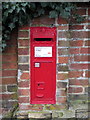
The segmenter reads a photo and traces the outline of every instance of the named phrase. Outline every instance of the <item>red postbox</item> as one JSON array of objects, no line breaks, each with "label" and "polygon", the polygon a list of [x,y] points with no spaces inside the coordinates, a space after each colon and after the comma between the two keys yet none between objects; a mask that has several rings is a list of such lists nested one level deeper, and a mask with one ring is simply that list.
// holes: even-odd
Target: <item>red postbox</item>
[{"label": "red postbox", "polygon": [[31,47],[30,51],[31,55],[30,61],[31,65],[30,67],[31,73],[31,82],[30,87],[31,89],[30,94],[31,98],[30,103],[33,104],[55,104],[55,100],[56,86],[56,27],[30,27],[30,45]]}]

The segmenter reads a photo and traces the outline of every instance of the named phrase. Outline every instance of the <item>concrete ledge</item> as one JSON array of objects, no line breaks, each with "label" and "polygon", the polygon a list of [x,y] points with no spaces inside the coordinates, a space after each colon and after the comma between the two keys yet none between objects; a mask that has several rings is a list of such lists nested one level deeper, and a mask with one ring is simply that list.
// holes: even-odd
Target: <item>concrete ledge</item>
[{"label": "concrete ledge", "polygon": [[52,113],[44,112],[30,112],[32,113],[28,113],[28,118],[34,119],[32,118],[37,119],[45,119],[43,118],[47,119],[52,118]]}]

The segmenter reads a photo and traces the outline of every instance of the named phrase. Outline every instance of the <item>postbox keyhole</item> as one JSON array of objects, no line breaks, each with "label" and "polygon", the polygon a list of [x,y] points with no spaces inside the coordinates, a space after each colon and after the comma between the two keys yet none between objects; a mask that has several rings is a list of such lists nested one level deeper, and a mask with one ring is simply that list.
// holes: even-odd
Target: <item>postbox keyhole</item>
[{"label": "postbox keyhole", "polygon": [[40,86],[40,84],[37,85]]}]

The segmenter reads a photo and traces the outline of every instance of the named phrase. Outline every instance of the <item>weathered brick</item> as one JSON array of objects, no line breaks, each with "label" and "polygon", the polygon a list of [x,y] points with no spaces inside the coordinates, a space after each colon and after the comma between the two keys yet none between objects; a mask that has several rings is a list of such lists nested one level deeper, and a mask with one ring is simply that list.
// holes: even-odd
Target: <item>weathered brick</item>
[{"label": "weathered brick", "polygon": [[66,96],[67,95],[67,91],[65,90],[58,90],[57,95],[58,96]]},{"label": "weathered brick", "polygon": [[90,71],[85,71],[85,77],[86,77],[90,78]]},{"label": "weathered brick", "polygon": [[0,92],[6,92],[6,86],[4,85],[1,87],[0,85]]},{"label": "weathered brick", "polygon": [[21,70],[26,71],[24,70],[29,71],[29,65],[18,65],[18,68]]},{"label": "weathered brick", "polygon": [[19,99],[19,103],[29,103],[29,97],[19,97],[18,101]]},{"label": "weathered brick", "polygon": [[22,87],[29,87],[29,81],[23,81],[19,82],[19,85],[17,86]]},{"label": "weathered brick", "polygon": [[69,50],[66,48],[58,48],[58,55],[69,55]]},{"label": "weathered brick", "polygon": [[88,8],[88,15],[90,15],[90,8]]},{"label": "weathered brick", "polygon": [[71,38],[71,36],[70,32],[66,31],[60,31],[58,34],[58,38]]},{"label": "weathered brick", "polygon": [[18,89],[18,92],[20,96],[28,96],[29,94],[29,89]]},{"label": "weathered brick", "polygon": [[69,29],[70,27],[70,30],[79,30],[84,29],[84,25],[70,25]]},{"label": "weathered brick", "polygon": [[58,71],[68,71],[69,69],[67,65],[58,65],[58,69],[57,67]]},{"label": "weathered brick", "polygon": [[66,82],[57,82],[57,88],[66,88],[67,84]]},{"label": "weathered brick", "polygon": [[77,71],[73,70],[75,71],[69,71],[69,78],[76,78],[84,76],[83,75],[83,71]]},{"label": "weathered brick", "polygon": [[3,61],[1,62],[13,62],[11,61],[16,62],[17,60],[17,55],[14,55],[10,54],[12,55],[2,55],[2,59]]},{"label": "weathered brick", "polygon": [[81,48],[80,51],[80,53],[85,54],[86,52],[86,54],[90,53],[90,48]]},{"label": "weathered brick", "polygon": [[86,15],[86,9],[85,8],[83,9],[77,9],[77,14],[82,15]]},{"label": "weathered brick", "polygon": [[11,94],[2,94],[2,99],[5,100],[16,99],[17,97],[17,93],[13,93]]},{"label": "weathered brick", "polygon": [[87,102],[88,98],[88,94],[82,94],[74,95],[76,94],[72,95],[69,95],[69,99],[70,101],[73,100],[71,101],[80,100],[86,100]]},{"label": "weathered brick", "polygon": [[83,88],[81,87],[69,87],[68,92],[71,93],[79,93],[83,92]]},{"label": "weathered brick", "polygon": [[59,17],[57,21],[58,24],[68,24],[68,22],[66,21],[67,20],[61,17]]},{"label": "weathered brick", "polygon": [[2,84],[8,85],[9,84],[16,84],[17,83],[17,79],[15,78],[10,78],[6,77],[8,78],[2,78]]},{"label": "weathered brick", "polygon": [[65,97],[57,97],[57,103],[66,103],[67,98]]},{"label": "weathered brick", "polygon": [[70,46],[77,46],[75,47],[79,46],[83,46],[83,42],[85,41],[81,40],[71,40],[70,42]]},{"label": "weathered brick", "polygon": [[69,47],[69,41],[62,40],[64,41],[60,40],[62,41],[58,41],[58,46],[61,47]]},{"label": "weathered brick", "polygon": [[28,55],[29,53],[29,48],[18,48],[18,54],[21,55]]},{"label": "weathered brick", "polygon": [[18,40],[19,46],[29,46],[29,40],[28,39],[22,40],[24,39],[20,39]]},{"label": "weathered brick", "polygon": [[12,54],[16,54],[17,50],[17,47],[16,46],[10,47],[12,46],[9,47],[8,45],[5,49],[4,53]]},{"label": "weathered brick", "polygon": [[67,108],[66,107],[66,105],[58,105],[52,104],[54,105],[46,105],[45,108],[47,110],[59,110]]},{"label": "weathered brick", "polygon": [[60,25],[59,27],[58,25],[58,30],[68,30],[69,29],[69,25],[63,25],[65,26]]},{"label": "weathered brick", "polygon": [[89,33],[86,31],[71,31],[71,35],[70,33],[72,39],[73,38],[88,38],[89,36],[88,37]]},{"label": "weathered brick", "polygon": [[86,40],[85,42],[85,46],[90,46],[90,40]]},{"label": "weathered brick", "polygon": [[3,77],[8,76],[16,76],[17,74],[17,70],[3,70],[2,72],[2,76],[5,76]]},{"label": "weathered brick", "polygon": [[79,48],[70,48],[69,51],[70,54],[79,54]]},{"label": "weathered brick", "polygon": [[58,81],[59,80],[63,80],[68,79],[68,73],[58,73],[57,76]]},{"label": "weathered brick", "polygon": [[30,77],[29,73],[23,73],[20,78],[23,79],[28,79],[26,80],[30,79]]},{"label": "weathered brick", "polygon": [[90,64],[84,64],[86,63],[82,64],[79,64],[75,63],[74,65],[74,63],[70,65],[70,68],[73,69],[88,69],[88,68]]},{"label": "weathered brick", "polygon": [[13,63],[9,62],[11,63],[7,62],[9,63],[3,63],[2,65],[2,69],[17,69],[17,63]]},{"label": "weathered brick", "polygon": [[58,63],[68,63],[68,61],[69,57],[58,57]]},{"label": "weathered brick", "polygon": [[31,25],[36,25],[34,24],[39,25],[43,24],[46,25],[55,24],[55,20],[56,19],[50,18],[47,16],[42,16],[40,17],[39,17],[35,19],[33,19],[31,23],[33,24]]},{"label": "weathered brick", "polygon": [[21,105],[20,103],[19,108],[22,110],[31,110],[42,111],[43,110],[43,106],[41,104],[29,105]]},{"label": "weathered brick", "polygon": [[89,61],[90,57],[89,55],[76,55],[78,56],[74,56],[74,61]]},{"label": "weathered brick", "polygon": [[88,86],[89,82],[88,84],[88,79],[80,79],[82,80],[78,79],[74,79],[72,80],[73,79],[69,80],[69,84],[72,85],[79,85],[84,86]]},{"label": "weathered brick", "polygon": [[19,56],[18,59],[18,63],[28,63],[29,61],[29,56]]},{"label": "weathered brick", "polygon": [[18,34],[18,38],[28,38],[29,36],[29,31],[19,31]]},{"label": "weathered brick", "polygon": [[7,91],[10,92],[17,92],[17,87],[19,86],[15,85],[8,85],[7,87]]}]

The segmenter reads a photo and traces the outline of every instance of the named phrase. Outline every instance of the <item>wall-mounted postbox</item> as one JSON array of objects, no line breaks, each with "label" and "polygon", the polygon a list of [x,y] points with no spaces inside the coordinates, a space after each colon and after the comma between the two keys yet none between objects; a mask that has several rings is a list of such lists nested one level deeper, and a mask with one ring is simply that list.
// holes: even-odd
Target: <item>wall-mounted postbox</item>
[{"label": "wall-mounted postbox", "polygon": [[54,27],[31,27],[30,30],[30,49],[31,47],[30,52],[31,56],[30,60],[31,66],[30,65],[31,75],[31,82],[30,86],[31,90],[30,93],[31,98],[30,103],[33,104],[55,104],[55,100],[56,86],[56,28]]}]

